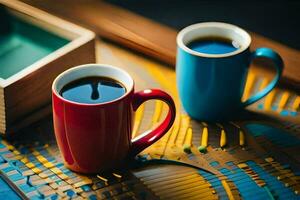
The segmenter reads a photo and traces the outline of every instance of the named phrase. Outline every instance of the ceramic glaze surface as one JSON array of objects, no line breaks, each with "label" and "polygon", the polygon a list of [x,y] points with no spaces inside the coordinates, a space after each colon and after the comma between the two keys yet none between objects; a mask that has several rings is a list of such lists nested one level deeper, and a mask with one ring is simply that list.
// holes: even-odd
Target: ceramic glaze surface
[{"label": "ceramic glaze surface", "polygon": [[[215,22],[209,23],[201,23],[189,26],[181,31],[177,37],[177,55],[176,70],[177,86],[180,98],[184,108],[190,116],[198,120],[211,121],[221,121],[234,118],[238,111],[262,98],[270,92],[276,85],[282,73],[283,66],[283,62],[280,56],[274,50],[267,48],[258,48],[252,53],[249,48],[251,41],[249,34],[245,31],[236,26],[228,24]],[[260,57],[270,59],[274,64],[277,73],[273,80],[266,87],[244,102],[242,102],[242,97],[246,81],[249,66],[252,60]],[[219,33],[218,37],[227,37],[233,41],[236,41],[242,46],[235,51],[222,54],[214,54],[198,52],[188,48],[187,44],[195,38],[199,38],[199,35],[205,37]]]},{"label": "ceramic glaze surface", "polygon": [[[96,173],[113,167],[117,167],[123,163],[125,159],[136,155],[159,139],[167,132],[174,122],[176,112],[174,103],[171,97],[166,93],[157,89],[149,89],[138,92],[134,92],[133,79],[124,71],[112,66],[96,64],[88,64],[67,70],[55,79],[52,88],[53,119],[54,123],[54,129],[57,142],[67,167],[77,172],[86,173]],[[63,87],[63,84],[85,75],[92,74],[106,76],[111,75],[110,77],[115,79],[119,77],[118,81],[122,83],[127,90],[123,96],[113,101],[95,104],[89,104],[73,102],[63,98],[59,93],[59,88]],[[169,108],[168,114],[163,122],[152,130],[147,131],[139,136],[131,140],[132,134],[134,113],[140,105],[146,101],[152,99],[157,99],[166,103]]]}]

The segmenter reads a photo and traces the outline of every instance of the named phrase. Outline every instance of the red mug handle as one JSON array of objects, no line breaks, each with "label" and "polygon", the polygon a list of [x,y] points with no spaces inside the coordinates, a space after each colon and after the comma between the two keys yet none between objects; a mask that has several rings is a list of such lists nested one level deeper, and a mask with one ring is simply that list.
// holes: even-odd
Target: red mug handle
[{"label": "red mug handle", "polygon": [[153,130],[146,131],[133,139],[132,140],[131,146],[129,154],[130,157],[137,155],[140,152],[146,148],[151,145],[163,136],[171,127],[175,119],[176,114],[176,110],[174,102],[170,95],[169,95],[165,92],[158,89],[148,89],[135,93],[133,99],[133,110],[136,111],[140,105],[146,101],[153,99],[157,99],[162,101],[166,103],[168,105],[169,109],[167,116],[161,124]]}]

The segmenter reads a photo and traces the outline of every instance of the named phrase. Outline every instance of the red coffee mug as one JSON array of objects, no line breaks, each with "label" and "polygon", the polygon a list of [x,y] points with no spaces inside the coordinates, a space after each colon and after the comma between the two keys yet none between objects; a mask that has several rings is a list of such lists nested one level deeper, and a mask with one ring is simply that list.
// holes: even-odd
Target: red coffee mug
[{"label": "red coffee mug", "polygon": [[[72,170],[83,173],[96,173],[119,165],[129,156],[134,156],[159,139],[169,130],[173,123],[175,118],[175,106],[171,97],[166,93],[157,89],[149,89],[135,93],[134,90],[134,82],[128,73],[116,67],[100,64],[88,64],[72,68],[59,75],[54,81],[52,87],[53,115],[54,127],[56,139],[60,150],[63,156],[66,166]],[[125,86],[127,92],[122,96],[112,101],[96,104],[89,104],[73,102],[63,98],[60,94],[61,89],[67,84],[78,79],[90,76],[102,76],[111,78],[117,80]],[[158,99],[167,103],[169,110],[165,119],[158,127],[153,130],[146,131],[135,138],[131,139],[133,123],[134,113],[141,104],[149,99]]]}]

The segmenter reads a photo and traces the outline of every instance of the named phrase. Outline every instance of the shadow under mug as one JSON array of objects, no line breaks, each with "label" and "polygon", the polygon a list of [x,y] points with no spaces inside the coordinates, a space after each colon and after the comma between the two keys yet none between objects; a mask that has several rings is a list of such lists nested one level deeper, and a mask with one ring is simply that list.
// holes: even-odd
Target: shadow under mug
[{"label": "shadow under mug", "polygon": [[[182,104],[187,113],[194,119],[206,121],[221,121],[231,119],[238,111],[262,98],[272,90],[280,79],[284,65],[282,60],[278,53],[271,49],[267,48],[258,48],[252,53],[249,48],[251,41],[251,37],[246,31],[234,25],[217,22],[208,22],[206,23],[200,23],[189,26],[180,31],[177,37],[177,51],[176,72],[177,86]],[[255,94],[247,100],[242,103],[242,96],[243,94],[249,66],[252,60],[261,57],[269,59],[273,62],[276,69],[276,74],[273,80],[262,90]],[[189,49],[188,44],[192,41],[197,40],[203,37],[213,37],[211,36],[226,38],[232,41],[236,41],[240,46],[237,50],[223,54],[213,54],[203,53]]]},{"label": "shadow under mug", "polygon": [[[157,89],[149,89],[134,93],[134,82],[128,73],[118,68],[109,65],[95,64],[88,64],[69,69],[58,76],[53,82],[52,89],[53,116],[55,136],[66,166],[74,171],[84,173],[96,173],[102,170],[117,167],[123,163],[126,158],[134,156],[159,139],[167,132],[174,122],[176,112],[174,103],[171,97],[166,93]],[[63,98],[60,94],[61,89],[67,84],[78,79],[90,76],[97,76],[108,77],[118,81],[126,88],[126,93],[121,97],[109,102],[94,104],[89,104],[74,102]],[[133,124],[134,113],[141,104],[149,99],[156,99],[164,101],[169,107],[168,113],[164,121],[154,129],[141,134],[137,138],[131,139]]]}]

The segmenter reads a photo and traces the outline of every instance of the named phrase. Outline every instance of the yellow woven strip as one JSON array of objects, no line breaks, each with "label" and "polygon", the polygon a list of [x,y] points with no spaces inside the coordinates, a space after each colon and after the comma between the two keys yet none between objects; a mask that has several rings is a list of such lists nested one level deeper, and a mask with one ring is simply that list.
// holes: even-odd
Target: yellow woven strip
[{"label": "yellow woven strip", "polygon": [[269,82],[270,81],[266,78],[264,78],[260,86],[259,91],[263,90],[268,84]]},{"label": "yellow woven strip", "polygon": [[47,162],[43,164],[46,168],[51,168],[55,166],[54,164],[50,162]]},{"label": "yellow woven strip", "polygon": [[245,144],[245,136],[243,131],[241,130],[239,130],[239,142],[240,146],[244,146]]},{"label": "yellow woven strip", "polygon": [[25,164],[27,167],[31,169],[35,167],[35,165],[31,162],[29,162]]},{"label": "yellow woven strip", "polygon": [[292,108],[294,111],[298,111],[299,110],[300,100],[300,96],[298,96],[295,100],[293,104]]},{"label": "yellow woven strip", "polygon": [[287,102],[290,95],[290,93],[286,91],[285,91],[281,97],[280,102],[279,100],[278,110],[279,112],[283,110],[281,109],[285,109],[283,108],[285,107]]},{"label": "yellow woven strip", "polygon": [[177,139],[179,130],[181,123],[181,117],[179,116],[180,117],[176,117],[173,127],[172,133],[170,138],[170,142],[171,144],[175,144]]},{"label": "yellow woven strip", "polygon": [[40,168],[35,167],[31,169],[34,173],[38,174],[42,172],[42,170],[38,169]]},{"label": "yellow woven strip", "polygon": [[192,130],[193,129],[189,127],[186,132],[187,132],[185,136],[183,148],[184,152],[189,153],[191,153],[192,139],[193,134]]},{"label": "yellow woven strip", "polygon": [[247,100],[250,96],[251,94],[251,90],[254,84],[255,78],[255,74],[250,72],[249,73],[247,78],[246,85],[244,90],[243,99],[242,97],[243,101]]},{"label": "yellow woven strip", "polygon": [[182,114],[181,117],[181,123],[177,138],[177,141],[176,141],[178,145],[183,145],[184,141],[187,131],[188,127],[189,127],[190,119],[188,115]]},{"label": "yellow woven strip", "polygon": [[188,128],[187,131],[186,136],[184,141],[184,145],[186,145],[190,147],[191,147],[192,143],[192,134],[193,136],[192,128]]},{"label": "yellow woven strip", "polygon": [[222,148],[226,146],[227,142],[226,133],[224,129],[221,130],[220,143],[220,147]]},{"label": "yellow woven strip", "polygon": [[38,155],[37,157],[36,155],[37,160],[41,162],[43,164],[49,161],[44,157],[42,155]]},{"label": "yellow woven strip", "polygon": [[205,127],[204,126],[201,138],[201,146],[206,147],[208,146],[208,129],[209,128]]},{"label": "yellow woven strip", "polygon": [[163,102],[159,100],[156,100],[155,104],[155,108],[154,113],[152,117],[152,127],[154,128],[159,121],[162,111],[163,106]]},{"label": "yellow woven strip", "polygon": [[80,187],[85,185],[92,184],[92,180],[87,180],[89,181],[84,180],[86,181],[81,181],[74,184],[73,186],[76,188]]},{"label": "yellow woven strip", "polygon": [[235,200],[235,199],[227,182],[225,181],[227,180],[222,180],[221,182],[226,192],[229,199],[230,200]]},{"label": "yellow woven strip", "polygon": [[63,174],[63,173],[58,167],[54,167],[49,169],[50,170],[54,173],[58,175],[59,174]]},{"label": "yellow woven strip", "polygon": [[164,135],[161,141],[162,145],[162,151],[161,155],[162,155],[164,156],[167,149],[167,144],[169,143],[174,127],[171,127],[169,131]]},{"label": "yellow woven strip", "polygon": [[120,178],[118,179],[122,178],[122,175],[116,173],[112,173],[114,177],[115,176],[116,178]]},{"label": "yellow woven strip", "polygon": [[247,168],[249,166],[245,163],[239,163],[237,166],[242,169]]},{"label": "yellow woven strip", "polygon": [[276,93],[276,89],[275,89],[269,93],[266,97],[264,105],[265,110],[271,110],[271,107]]},{"label": "yellow woven strip", "polygon": [[142,104],[137,110],[135,114],[134,127],[133,125],[132,137],[133,139],[136,135],[138,130],[139,130],[142,119],[144,114],[145,104]]},{"label": "yellow woven strip", "polygon": [[107,181],[109,180],[99,175],[97,175],[97,179],[98,178],[103,181],[105,182],[109,182]]},{"label": "yellow woven strip", "polygon": [[25,164],[29,162],[28,158],[26,157],[25,157],[20,160],[20,161],[24,163]]}]

